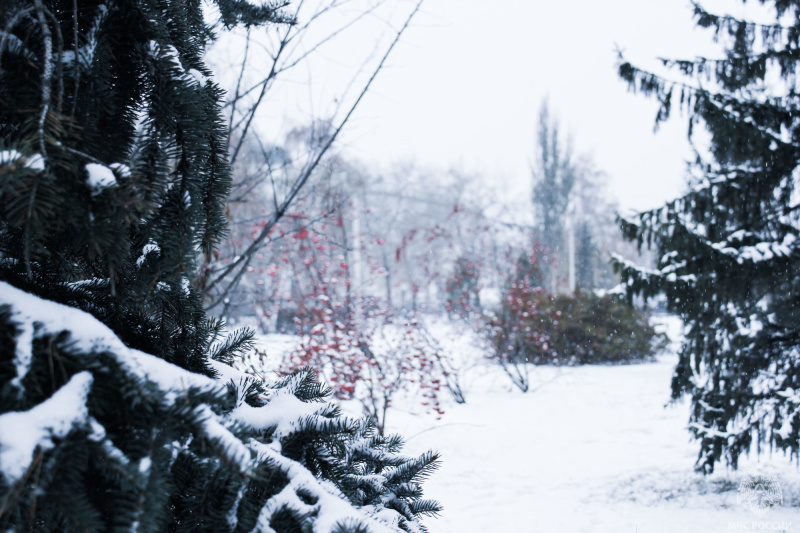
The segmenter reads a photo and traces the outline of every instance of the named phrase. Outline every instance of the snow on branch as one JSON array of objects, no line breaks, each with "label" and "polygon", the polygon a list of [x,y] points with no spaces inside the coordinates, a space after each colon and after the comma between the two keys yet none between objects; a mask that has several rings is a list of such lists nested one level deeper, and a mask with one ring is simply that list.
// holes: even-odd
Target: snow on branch
[{"label": "snow on branch", "polygon": [[797,239],[793,233],[786,234],[781,242],[759,242],[753,245],[735,247],[734,244],[743,239],[744,233],[740,230],[730,235],[726,241],[719,242],[710,244],[713,248],[726,255],[733,257],[740,264],[747,262],[757,263],[764,261],[768,261],[778,257],[790,257],[796,248]]},{"label": "snow on branch", "polygon": [[[70,350],[79,361],[100,354],[113,358],[123,373],[157,386],[167,407],[189,400],[191,391],[210,394],[196,401],[187,420],[194,434],[212,444],[213,452],[248,478],[264,463],[279,469],[287,478],[288,484],[266,502],[259,515],[257,529],[267,531],[276,513],[292,510],[301,515],[315,514],[315,532],[336,531],[340,524],[361,524],[371,532],[424,531],[410,516],[383,505],[390,500],[380,499],[361,506],[349,500],[337,484],[317,477],[299,461],[286,456],[283,447],[297,435],[310,432],[323,438],[327,436],[339,446],[358,448],[359,453],[347,455],[349,461],[385,460],[386,464],[397,465],[382,472],[370,472],[358,480],[380,494],[378,498],[390,497],[394,501],[400,496],[388,491],[402,472],[409,471],[414,479],[421,478],[438,466],[437,457],[430,452],[415,461],[390,452],[393,441],[388,439],[388,448],[369,450],[359,448],[371,431],[367,421],[338,416],[336,407],[324,401],[303,401],[297,391],[308,385],[309,375],[301,372],[276,384],[264,384],[263,405],[259,407],[247,403],[241,390],[237,391],[238,402],[232,409],[210,404],[211,398],[225,399],[231,386],[246,389],[255,378],[217,361],[208,361],[220,378],[215,379],[190,372],[152,355],[129,348],[104,324],[84,311],[48,301],[0,281],[0,307],[7,308],[15,328],[13,354],[17,375],[11,382],[12,389],[22,390],[23,377],[31,370],[34,343],[43,338],[69,332]],[[106,430],[92,415],[86,400],[93,383],[101,380],[85,370],[74,375],[51,397],[27,411],[11,411],[0,415],[0,477],[11,483],[21,480],[37,461],[40,453],[51,449],[77,428],[123,464],[130,461],[106,436]],[[146,457],[139,461],[138,470],[145,473],[151,468],[152,460]],[[317,456],[333,465],[343,460],[319,451]],[[424,500],[419,503],[438,510],[438,504]]]},{"label": "snow on branch", "polygon": [[86,401],[93,379],[91,372],[83,371],[75,375],[49,399],[24,412],[8,412],[0,415],[0,471],[7,481],[13,483],[22,478],[28,468],[37,449],[44,451],[54,447],[53,439],[63,439],[76,427],[91,427]]},{"label": "snow on branch", "polygon": [[213,379],[184,370],[157,357],[129,348],[104,324],[86,312],[67,306],[42,299],[14,287],[4,282],[0,282],[0,305],[9,305],[12,313],[11,320],[23,330],[16,340],[15,361],[17,375],[11,383],[18,387],[31,365],[33,339],[68,331],[71,335],[72,347],[80,353],[111,353],[124,370],[144,380],[155,382],[163,391],[173,391],[168,397],[173,399],[188,388],[195,388],[204,392],[224,392],[224,386]]},{"label": "snow on branch", "polygon": [[45,167],[44,160],[40,154],[34,154],[30,156],[26,156],[15,150],[0,150],[0,166],[11,166],[20,163],[26,168],[37,171],[43,171]]}]

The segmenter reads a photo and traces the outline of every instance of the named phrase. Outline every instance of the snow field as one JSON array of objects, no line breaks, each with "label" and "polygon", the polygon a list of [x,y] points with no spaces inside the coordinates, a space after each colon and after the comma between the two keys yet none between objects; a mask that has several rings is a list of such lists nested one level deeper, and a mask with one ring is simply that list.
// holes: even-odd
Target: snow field
[{"label": "snow field", "polygon": [[[445,505],[441,517],[424,520],[432,533],[481,533],[499,531],[508,533],[609,532],[649,533],[746,531],[800,531],[800,472],[797,465],[779,453],[743,459],[739,472],[727,471],[722,464],[712,476],[704,477],[692,471],[698,448],[687,429],[689,401],[670,403],[670,379],[675,365],[677,344],[655,362],[622,366],[538,367],[531,369],[532,390],[525,394],[515,389],[500,368],[482,361],[479,343],[467,342],[446,323],[431,327],[461,371],[467,404],[447,403],[441,420],[414,412],[415,408],[397,403],[387,418],[388,431],[402,434],[407,440],[406,453],[417,454],[431,448],[442,453],[442,466],[423,486],[426,497],[437,499]],[[737,503],[738,487],[743,474],[753,469],[775,473],[783,493],[783,505],[770,509],[762,518]],[[261,339],[269,353],[276,354],[292,344],[288,336],[271,336]],[[679,336],[679,324],[672,320],[665,325],[673,339]],[[358,415],[358,404],[352,403],[344,407]]]},{"label": "snow field", "polygon": [[[638,533],[709,532],[739,530],[800,531],[800,477],[797,466],[781,454],[743,461],[739,472],[726,472],[723,466],[707,479],[692,471],[698,448],[687,430],[689,402],[669,403],[670,379],[678,357],[671,352],[650,363],[623,366],[539,367],[532,370],[533,390],[525,395],[512,387],[499,369],[486,366],[471,371],[480,377],[483,387],[467,387],[467,404],[449,406],[442,420],[435,423],[402,411],[390,413],[391,429],[408,437],[408,453],[431,448],[442,453],[442,469],[425,484],[426,495],[440,499],[445,508],[440,518],[427,523],[437,533],[466,533],[492,531],[515,533],[551,532]],[[778,475],[785,503],[761,517],[737,505],[738,485],[742,474],[752,468],[765,469]]]}]

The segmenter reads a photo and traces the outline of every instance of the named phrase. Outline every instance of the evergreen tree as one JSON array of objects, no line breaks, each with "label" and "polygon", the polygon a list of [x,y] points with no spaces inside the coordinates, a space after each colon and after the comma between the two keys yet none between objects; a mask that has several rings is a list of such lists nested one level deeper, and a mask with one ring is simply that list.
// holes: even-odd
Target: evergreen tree
[{"label": "evergreen tree", "polygon": [[351,531],[420,531],[417,515],[437,513],[438,503],[422,499],[419,483],[438,463],[433,452],[414,459],[397,454],[400,438],[376,436],[369,423],[340,416],[337,408],[323,401],[327,393],[306,370],[277,383],[264,383],[229,367],[235,355],[248,347],[252,334],[241,330],[225,337],[221,324],[205,316],[195,285],[197,258],[211,252],[224,233],[223,203],[230,187],[226,131],[221,114],[221,92],[202,60],[204,49],[220,28],[287,23],[278,3],[257,5],[241,0],[217,0],[212,4],[219,22],[209,26],[200,1],[6,0],[0,8],[0,359],[0,529],[47,531]]},{"label": "evergreen tree", "polygon": [[796,89],[796,67],[800,58],[800,1],[761,1],[775,9],[775,24],[763,25],[710,13],[695,3],[694,12],[698,26],[710,29],[726,50],[723,58],[663,61],[686,77],[678,84],[621,61],[618,72],[633,88],[658,99],[661,107],[656,121],[668,119],[672,104],[678,101],[690,118],[690,139],[696,125],[703,124],[711,136],[707,151],[694,162],[689,193],[661,207],[620,222],[627,238],[656,247],[659,259],[654,272],[618,260],[617,264],[629,295],[666,293],[668,309],[682,317],[688,329],[672,383],[672,396],[692,395],[691,428],[700,445],[697,469],[709,473],[720,460],[735,468],[742,453],[777,448],[797,455],[800,442],[800,287],[797,274],[800,263],[796,186],[800,156],[800,104]]}]

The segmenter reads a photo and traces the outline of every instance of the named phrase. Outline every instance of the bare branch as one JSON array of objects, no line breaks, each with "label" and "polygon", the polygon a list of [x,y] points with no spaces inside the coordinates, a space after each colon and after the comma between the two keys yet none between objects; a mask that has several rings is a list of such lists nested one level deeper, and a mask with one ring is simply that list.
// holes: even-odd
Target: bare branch
[{"label": "bare branch", "polygon": [[[293,68],[316,52],[324,45],[332,40],[359,21],[376,10],[383,3],[383,1],[376,4],[369,9],[361,13],[356,17],[330,33],[325,37],[291,61],[279,67],[275,66],[274,73],[270,72],[267,77],[256,83],[248,89],[240,94],[237,92],[237,100],[245,97],[268,84],[273,79],[284,72]],[[294,35],[289,35],[284,39],[287,50],[290,43],[298,38],[309,26],[311,22],[317,19],[323,14],[328,11],[334,6],[341,6],[333,1],[329,6],[320,10],[311,17],[307,23],[299,27],[294,27]],[[281,53],[266,50],[276,64],[281,54]],[[226,103],[224,107],[229,107],[235,105],[235,100]],[[287,55],[292,56],[293,49],[287,52]]]},{"label": "bare branch", "polygon": [[78,6],[78,0],[73,0],[73,36],[75,52],[75,70],[73,96],[73,102],[70,116],[74,118],[76,111],[79,92],[81,70],[79,60],[79,53],[80,49],[79,40]]},{"label": "bare branch", "polygon": [[381,60],[362,89],[359,95],[346,114],[334,131],[327,139],[312,161],[308,164],[294,183],[290,191],[273,214],[268,222],[262,229],[259,234],[241,255],[234,261],[218,276],[204,288],[204,293],[207,294],[231,274],[235,275],[218,300],[223,302],[232,289],[238,284],[256,252],[277,223],[286,213],[344,127],[368,91],[398,42],[425,0],[419,0],[401,28],[397,31],[394,39],[388,47]]},{"label": "bare branch", "polygon": [[[232,153],[230,160],[230,165],[234,164],[243,145],[248,131],[256,114],[256,112],[262,101],[266,93],[269,83],[265,83],[254,105],[248,111],[245,116],[246,118],[244,127],[238,138],[236,147]],[[277,74],[277,57],[273,62],[269,73],[265,80],[271,81]],[[282,53],[286,46],[286,39],[291,29],[289,26],[284,37],[281,41],[277,54],[278,56]]]},{"label": "bare branch", "polygon": [[49,111],[51,97],[53,70],[53,51],[52,32],[48,24],[47,15],[49,12],[41,0],[35,0],[35,6],[37,17],[43,37],[44,43],[44,47],[43,70],[41,78],[41,103],[42,107],[39,120],[38,129],[41,154],[43,158],[47,159],[44,133],[44,129],[46,117]]},{"label": "bare branch", "polygon": [[229,102],[232,108],[230,113],[228,131],[232,133],[233,127],[233,122],[236,111],[237,104],[241,97],[240,92],[241,85],[248,59],[251,40],[250,29],[248,26],[244,53],[243,56],[241,66],[234,93],[234,97]]}]

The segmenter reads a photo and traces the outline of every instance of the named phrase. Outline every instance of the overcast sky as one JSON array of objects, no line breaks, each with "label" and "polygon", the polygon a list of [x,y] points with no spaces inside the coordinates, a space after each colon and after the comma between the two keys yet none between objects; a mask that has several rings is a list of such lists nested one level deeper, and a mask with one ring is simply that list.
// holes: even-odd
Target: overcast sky
[{"label": "overcast sky", "polygon": [[[709,32],[694,28],[691,4],[687,1],[599,0],[427,0],[343,133],[339,147],[351,155],[375,165],[412,160],[420,164],[443,168],[455,166],[485,176],[486,182],[517,194],[529,195],[538,109],[543,99],[548,97],[552,114],[558,116],[564,130],[571,133],[576,152],[587,154],[610,176],[610,189],[624,209],[652,208],[679,194],[684,187],[685,161],[690,155],[684,118],[678,117],[653,134],[656,103],[639,94],[632,94],[616,75],[617,47],[634,63],[649,68],[658,56],[691,58],[712,52]],[[285,123],[330,113],[354,72],[367,56],[378,59],[388,43],[387,24],[398,28],[416,2],[409,0],[388,0],[383,10],[359,23],[323,51],[316,62],[289,75],[288,96],[274,99]],[[703,5],[740,15],[741,2],[710,0]],[[385,35],[378,41],[375,31]],[[275,122],[276,115],[264,120]]]}]

